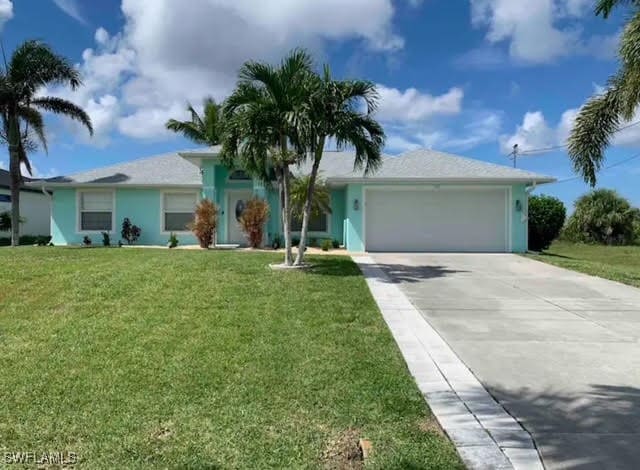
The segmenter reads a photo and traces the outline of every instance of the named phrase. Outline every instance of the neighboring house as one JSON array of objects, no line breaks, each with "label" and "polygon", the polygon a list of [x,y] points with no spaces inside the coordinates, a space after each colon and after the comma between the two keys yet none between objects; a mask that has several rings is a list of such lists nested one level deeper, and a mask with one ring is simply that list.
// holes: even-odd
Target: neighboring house
[{"label": "neighboring house", "polygon": [[[527,249],[527,189],[539,184],[551,182],[553,178],[511,168],[429,150],[414,150],[395,157],[385,156],[379,172],[365,177],[362,171],[353,171],[353,152],[326,152],[321,163],[321,175],[331,188],[331,213],[312,219],[310,237],[336,239],[350,251],[446,251],[521,252]],[[212,200],[220,207],[217,243],[245,243],[236,218],[246,200],[255,195],[267,200],[271,208],[271,215],[266,227],[268,244],[282,233],[277,190],[250,178],[241,170],[228,170],[218,159],[219,148],[213,148],[168,154],[45,181],[45,187],[53,192],[52,235],[54,244],[80,244],[84,235],[93,236],[107,230],[118,239],[122,221],[126,216],[143,230],[139,244],[165,245],[171,232],[176,233],[182,244],[193,244],[197,241],[184,227],[193,217],[194,206],[202,196]]]},{"label": "neighboring house", "polygon": [[[39,181],[24,177],[25,184],[22,186],[20,196],[20,213],[23,221],[20,225],[20,235],[50,235],[51,205],[51,198],[49,194],[45,194],[37,185]],[[11,211],[10,175],[8,171],[0,169],[0,213],[8,211]],[[0,237],[11,237],[10,231],[0,231]],[[36,184],[36,186],[27,186],[27,184]]]}]

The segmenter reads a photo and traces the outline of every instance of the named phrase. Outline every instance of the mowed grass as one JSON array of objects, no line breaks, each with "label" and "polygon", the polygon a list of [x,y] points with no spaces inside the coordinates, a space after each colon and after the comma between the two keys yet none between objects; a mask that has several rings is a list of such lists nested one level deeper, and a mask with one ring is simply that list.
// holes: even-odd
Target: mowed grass
[{"label": "mowed grass", "polygon": [[266,266],[281,259],[278,254],[124,249],[25,248],[0,248],[0,452],[53,451],[77,452],[80,468],[318,468],[334,465],[356,436],[372,441],[374,451],[367,468],[458,468],[462,466],[451,443],[439,433],[356,266],[346,257],[317,257],[312,272],[273,272]]},{"label": "mowed grass", "polygon": [[578,244],[563,242],[555,242],[549,249],[539,255],[527,255],[534,259],[565,268],[616,281],[640,288],[640,246],[609,246]]}]

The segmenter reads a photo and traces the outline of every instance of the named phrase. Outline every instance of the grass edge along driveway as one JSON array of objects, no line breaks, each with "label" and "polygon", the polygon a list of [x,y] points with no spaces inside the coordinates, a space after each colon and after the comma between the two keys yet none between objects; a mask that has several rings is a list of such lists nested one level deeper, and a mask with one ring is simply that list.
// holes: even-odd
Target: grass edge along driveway
[{"label": "grass edge along driveway", "polygon": [[640,287],[640,246],[612,246],[577,244],[565,242],[554,242],[550,248],[539,254],[527,254],[526,257],[564,268],[615,281],[636,287]]},{"label": "grass edge along driveway", "polygon": [[317,266],[310,272],[272,272],[266,265],[281,258],[273,254],[180,250],[27,247],[0,249],[0,397],[0,453],[22,451],[76,452],[80,468],[142,468],[150,466],[204,468],[352,468],[349,456],[360,437],[372,440],[374,451],[367,468],[463,468],[453,446],[438,430],[355,264],[347,257],[324,256],[310,259]]}]

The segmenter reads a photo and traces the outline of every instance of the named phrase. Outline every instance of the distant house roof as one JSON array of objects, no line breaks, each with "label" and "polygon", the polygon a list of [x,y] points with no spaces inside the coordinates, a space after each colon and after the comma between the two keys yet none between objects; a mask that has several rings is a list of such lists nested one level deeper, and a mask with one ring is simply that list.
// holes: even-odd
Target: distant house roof
[{"label": "distant house roof", "polygon": [[[552,182],[555,178],[505,166],[426,149],[419,149],[396,156],[383,155],[382,164],[378,171],[366,176],[363,169],[354,170],[354,153],[347,151],[325,151],[320,167],[321,176],[330,183],[345,183],[353,181],[457,182],[524,182],[530,184]],[[141,159],[70,175],[45,180],[45,186],[76,186],[80,185],[113,186],[201,186],[201,176],[198,164],[202,158],[212,157],[219,153],[220,146],[172,153]],[[310,168],[310,161],[294,168],[293,172],[299,174],[307,173]]]},{"label": "distant house roof", "polygon": [[[0,188],[5,189],[10,189],[10,174],[7,170],[0,169]],[[37,192],[41,190],[27,187],[24,183],[36,182],[40,180],[27,177],[28,176],[23,176],[23,180],[24,182],[21,187],[21,191]]]}]

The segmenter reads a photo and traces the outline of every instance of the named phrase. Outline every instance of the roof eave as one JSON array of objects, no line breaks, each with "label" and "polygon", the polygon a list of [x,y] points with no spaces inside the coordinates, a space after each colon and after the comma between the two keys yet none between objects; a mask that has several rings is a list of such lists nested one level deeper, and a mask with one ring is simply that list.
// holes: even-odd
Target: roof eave
[{"label": "roof eave", "polygon": [[115,188],[174,188],[197,189],[202,188],[202,184],[194,184],[154,183],[150,184],[138,183],[125,184],[121,183],[99,183],[63,182],[44,182],[40,182],[26,183],[26,186],[37,188]]},{"label": "roof eave", "polygon": [[433,184],[467,183],[474,184],[525,184],[529,185],[536,184],[545,184],[557,181],[555,177],[532,177],[506,178],[465,178],[459,177],[437,178],[375,178],[359,177],[355,178],[349,177],[326,177],[327,183],[341,184],[356,183],[405,183],[422,184],[426,183]]}]

